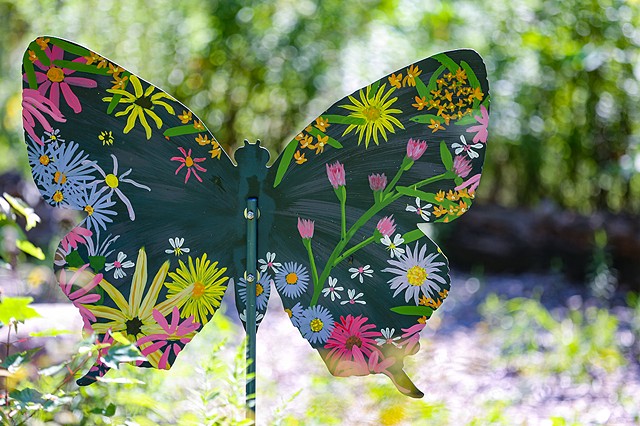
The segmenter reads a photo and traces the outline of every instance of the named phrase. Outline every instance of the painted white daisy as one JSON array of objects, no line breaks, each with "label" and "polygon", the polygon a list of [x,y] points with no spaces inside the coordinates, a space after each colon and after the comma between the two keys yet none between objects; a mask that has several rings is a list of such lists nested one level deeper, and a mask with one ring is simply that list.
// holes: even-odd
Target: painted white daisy
[{"label": "painted white daisy", "polygon": [[270,269],[275,272],[278,268],[282,266],[282,264],[276,261],[275,263],[276,253],[267,252],[264,259],[260,259],[258,260],[260,271],[263,273]]},{"label": "painted white daisy", "polygon": [[191,248],[183,247],[184,242],[184,238],[176,237],[174,238],[169,238],[169,242],[172,248],[170,249],[166,249],[165,252],[167,254],[175,254],[175,256],[179,256],[185,253],[189,253]]},{"label": "painted white daisy", "polygon": [[470,145],[467,142],[464,135],[460,135],[461,143],[455,143],[450,146],[455,149],[455,154],[458,155],[464,152],[472,159],[479,157],[479,154],[472,149],[481,149],[484,145],[481,143],[477,143]]},{"label": "painted white daisy", "polygon": [[394,336],[395,332],[395,328],[385,328],[380,330],[382,336],[375,339],[378,346],[381,346],[385,344],[391,344],[397,346],[396,340],[401,339],[401,336]]},{"label": "painted white daisy", "polygon": [[405,293],[405,301],[409,302],[412,298],[417,306],[422,293],[430,298],[444,287],[448,283],[446,278],[447,272],[446,262],[440,261],[442,258],[438,252],[427,254],[428,245],[426,244],[421,247],[417,241],[413,251],[408,245],[406,254],[399,256],[397,260],[390,259],[387,261],[391,266],[382,270],[382,272],[388,272],[396,275],[386,282],[390,283],[390,288],[395,290],[393,297],[404,291]]},{"label": "painted white daisy", "polygon": [[406,252],[404,249],[399,246],[404,243],[404,240],[400,234],[396,234],[392,241],[390,237],[385,235],[380,241],[383,245],[385,245],[387,250],[389,250],[391,258],[398,257]]},{"label": "painted white daisy", "polygon": [[120,251],[117,255],[117,258],[115,262],[105,264],[105,271],[109,271],[114,268],[114,278],[117,279],[123,278],[127,275],[124,269],[131,268],[135,266],[134,262],[128,260],[124,260],[128,257],[124,252]]},{"label": "painted white daisy", "polygon": [[428,210],[432,208],[432,204],[428,203],[423,206],[421,205],[421,201],[419,197],[416,197],[415,202],[416,206],[407,205],[405,211],[413,212],[420,216],[423,220],[428,221],[430,220],[431,212]]},{"label": "painted white daisy", "polygon": [[322,292],[325,297],[331,297],[331,301],[335,301],[336,298],[341,299],[340,293],[339,292],[344,290],[345,289],[341,286],[336,287],[337,282],[336,278],[329,277],[328,279],[328,283],[329,287],[323,289]]},{"label": "painted white daisy", "polygon": [[373,275],[373,270],[371,269],[370,265],[366,265],[356,268],[350,268],[349,271],[352,275],[351,274],[351,279],[358,277],[360,283],[363,283],[363,276],[372,277]]},{"label": "painted white daisy", "polygon": [[61,138],[60,135],[60,131],[59,129],[55,129],[50,132],[46,131],[44,132],[47,137],[47,138],[44,143],[64,143],[65,139]]},{"label": "painted white daisy", "polygon": [[367,303],[363,300],[358,300],[365,295],[361,292],[357,294],[355,289],[349,289],[348,292],[348,300],[341,301],[340,304],[343,305],[348,304],[352,304],[352,305],[357,303],[360,304],[365,304]]}]

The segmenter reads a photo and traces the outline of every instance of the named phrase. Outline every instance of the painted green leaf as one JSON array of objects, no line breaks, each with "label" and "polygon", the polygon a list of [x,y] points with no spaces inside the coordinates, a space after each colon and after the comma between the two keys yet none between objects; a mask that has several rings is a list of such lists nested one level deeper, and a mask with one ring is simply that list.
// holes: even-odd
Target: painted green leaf
[{"label": "painted green leaf", "polygon": [[294,139],[287,146],[281,155],[281,161],[280,161],[274,182],[273,187],[277,187],[282,180],[286,171],[290,164],[298,145],[298,141]]},{"label": "painted green leaf", "polygon": [[466,115],[460,119],[454,122],[455,125],[464,126],[462,125],[467,126],[472,124],[476,124],[475,116],[473,115],[477,112],[475,110],[470,114]]},{"label": "painted green leaf", "polygon": [[438,61],[446,67],[451,73],[455,73],[458,70],[459,66],[450,58],[445,54],[441,53],[436,55],[433,58]]},{"label": "painted green leaf", "polygon": [[56,38],[52,38],[50,42],[52,44],[62,48],[64,51],[72,53],[79,56],[91,56],[91,51],[83,47],[73,43],[70,43],[64,40]]},{"label": "painted green leaf", "polygon": [[365,120],[361,118],[344,116],[340,115],[323,115],[322,117],[328,120],[330,124],[351,124],[360,125],[365,124]]},{"label": "painted green leaf", "polygon": [[34,69],[33,64],[29,59],[29,55],[28,51],[26,51],[23,58],[23,65],[29,86],[30,89],[37,89],[38,87]]},{"label": "painted green leaf", "polygon": [[61,67],[92,74],[104,75],[108,75],[108,68],[102,68],[98,69],[98,68],[94,66],[72,61],[64,60],[54,60],[54,65]]},{"label": "painted green leaf", "polygon": [[378,80],[370,86],[370,88],[368,92],[368,98],[370,99],[374,98],[377,92],[380,85],[380,80]]},{"label": "painted green leaf", "polygon": [[416,229],[411,231],[410,231],[402,235],[403,240],[404,238],[404,243],[407,244],[411,243],[425,236],[425,235],[420,229]]},{"label": "painted green leaf", "polygon": [[75,251],[70,252],[65,258],[70,267],[77,268],[78,268],[84,265],[85,263],[78,252],[79,251],[73,250]]},{"label": "painted green leaf", "polygon": [[433,309],[429,307],[425,306],[399,306],[397,307],[393,307],[389,309],[394,312],[402,315],[419,316],[425,316],[429,317],[433,314]]},{"label": "painted green leaf", "polygon": [[431,96],[431,91],[437,90],[436,89],[437,85],[437,81],[440,76],[442,73],[446,68],[444,65],[441,65],[432,75],[429,81],[429,83],[426,89],[429,97]]},{"label": "painted green leaf", "polygon": [[431,96],[429,90],[422,80],[419,78],[415,79],[416,83],[416,87],[418,94],[421,98],[429,99]]},{"label": "painted green leaf", "polygon": [[179,126],[167,129],[163,134],[168,137],[170,137],[193,134],[202,133],[205,131],[196,129],[193,124],[186,124],[188,125]]},{"label": "painted green leaf", "polygon": [[440,144],[440,151],[441,159],[446,169],[446,170],[451,171],[453,167],[453,160],[452,155],[444,141],[443,140]]},{"label": "painted green leaf", "polygon": [[[333,138],[329,137],[327,144],[335,148],[341,149],[343,146],[341,143]],[[326,136],[325,134],[318,129],[314,127],[308,132],[315,137],[322,136]]]},{"label": "painted green leaf", "polygon": [[421,115],[413,117],[409,120],[419,123],[424,124],[430,124],[431,120],[435,120],[437,122],[441,123],[445,120],[443,118],[432,114],[423,114],[425,115]]},{"label": "painted green leaf", "polygon": [[96,273],[103,269],[105,265],[106,259],[104,256],[89,256],[89,262],[91,267]]},{"label": "painted green leaf", "polygon": [[461,68],[465,71],[469,82],[472,88],[481,88],[480,83],[474,71],[473,70],[466,61],[461,61],[460,64]]}]

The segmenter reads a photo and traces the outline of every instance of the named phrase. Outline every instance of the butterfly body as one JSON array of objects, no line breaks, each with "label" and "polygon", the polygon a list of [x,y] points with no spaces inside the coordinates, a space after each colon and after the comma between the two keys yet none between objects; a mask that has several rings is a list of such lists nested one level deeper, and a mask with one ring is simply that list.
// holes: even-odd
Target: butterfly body
[{"label": "butterfly body", "polygon": [[[403,371],[404,357],[417,353],[420,331],[451,290],[447,258],[422,230],[430,222],[451,222],[466,212],[474,201],[486,150],[489,100],[486,72],[479,56],[471,50],[445,52],[403,68],[340,100],[301,131],[288,144],[270,168],[268,151],[258,143],[246,143],[235,152],[235,165],[219,143],[192,112],[164,92],[85,47],[49,36],[31,43],[24,58],[23,122],[34,179],[48,203],[84,212],[85,218],[60,244],[55,261],[61,288],[82,313],[86,331],[95,333],[99,341],[109,344],[115,331],[136,344],[146,359],[140,366],[170,369],[182,348],[205,326],[219,307],[225,291],[233,282],[239,316],[245,322],[247,291],[255,288],[258,324],[265,314],[272,289],[277,291],[294,326],[320,354],[334,376],[381,374],[389,376],[401,392],[414,397],[423,396]],[[259,272],[254,283],[247,283],[247,235],[245,211],[248,199],[257,199],[257,249]],[[88,384],[100,378],[108,369],[99,358],[80,384]]]}]

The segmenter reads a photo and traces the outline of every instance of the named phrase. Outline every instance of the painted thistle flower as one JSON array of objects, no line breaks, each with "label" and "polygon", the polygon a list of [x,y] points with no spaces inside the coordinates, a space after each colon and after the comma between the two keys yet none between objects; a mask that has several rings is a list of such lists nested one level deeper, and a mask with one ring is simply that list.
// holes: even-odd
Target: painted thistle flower
[{"label": "painted thistle flower", "polygon": [[338,161],[333,164],[326,164],[326,169],[328,178],[330,182],[334,189],[338,189],[341,186],[346,186],[346,179],[344,165]]},{"label": "painted thistle flower", "polygon": [[456,156],[453,161],[453,169],[456,174],[462,178],[466,178],[472,170],[472,163],[465,156],[457,155]]},{"label": "painted thistle flower", "polygon": [[298,223],[297,227],[301,237],[304,239],[309,239],[313,238],[314,230],[314,221],[305,219],[298,218]]},{"label": "painted thistle flower", "polygon": [[368,176],[369,184],[372,191],[383,191],[385,188],[387,184],[387,179],[386,175],[384,173],[380,174],[372,174]]},{"label": "painted thistle flower", "polygon": [[396,226],[393,219],[393,215],[389,216],[385,216],[377,223],[376,228],[382,235],[388,237],[395,232]]},{"label": "painted thistle flower", "polygon": [[418,140],[411,139],[408,140],[406,152],[407,157],[414,161],[416,161],[423,155],[427,148],[426,142]]}]

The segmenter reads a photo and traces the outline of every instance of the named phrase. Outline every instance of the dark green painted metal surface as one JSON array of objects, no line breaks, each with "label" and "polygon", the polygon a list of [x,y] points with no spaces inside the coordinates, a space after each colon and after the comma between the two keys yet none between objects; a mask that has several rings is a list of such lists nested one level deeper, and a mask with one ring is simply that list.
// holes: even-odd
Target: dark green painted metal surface
[{"label": "dark green painted metal surface", "polygon": [[[451,289],[447,258],[425,234],[425,223],[453,221],[472,206],[486,151],[489,97],[485,66],[478,54],[468,49],[438,54],[399,70],[342,99],[302,130],[287,146],[271,168],[266,167],[270,155],[257,144],[246,144],[235,153],[236,167],[204,125],[192,112],[161,90],[84,47],[53,37],[42,37],[31,43],[24,55],[23,122],[34,179],[45,199],[52,205],[84,211],[87,217],[61,242],[55,261],[61,288],[82,313],[86,330],[95,332],[99,341],[111,342],[110,332],[120,332],[138,346],[147,359],[141,366],[169,369],[186,343],[212,318],[231,280],[235,283],[238,314],[246,322],[247,285],[255,295],[257,323],[264,317],[272,289],[278,292],[293,324],[323,358],[334,376],[386,374],[402,392],[413,397],[423,396],[403,371],[404,357],[417,353],[420,330]],[[248,283],[244,274],[247,267],[247,199],[256,198],[261,212],[257,228],[258,274],[254,283]],[[99,359],[79,384],[90,384],[109,369]]]}]

